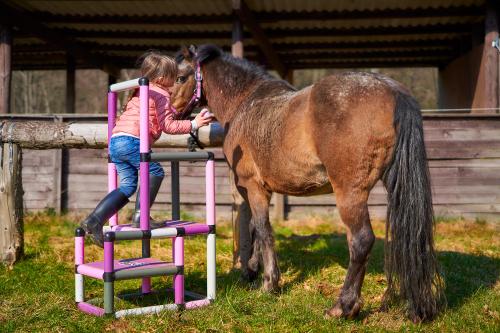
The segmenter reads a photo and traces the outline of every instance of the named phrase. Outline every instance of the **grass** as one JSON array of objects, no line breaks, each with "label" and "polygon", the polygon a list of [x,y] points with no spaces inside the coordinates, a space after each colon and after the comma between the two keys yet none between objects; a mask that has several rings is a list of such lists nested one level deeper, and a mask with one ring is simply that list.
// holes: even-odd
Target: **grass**
[{"label": "grass", "polygon": [[[500,332],[500,226],[481,220],[441,219],[436,228],[436,239],[439,259],[445,279],[448,308],[432,323],[414,324],[409,321],[400,307],[393,307],[387,312],[379,312],[381,297],[386,285],[383,268],[384,223],[376,220],[373,224],[377,238],[368,266],[362,293],[365,305],[358,319],[352,320],[323,318],[323,311],[332,306],[343,282],[348,263],[348,252],[345,231],[338,220],[321,216],[310,216],[295,220],[274,224],[278,254],[282,273],[282,292],[276,296],[261,292],[258,285],[249,286],[239,281],[239,272],[232,269],[232,238],[230,224],[226,221],[218,224],[217,256],[218,270],[217,301],[209,307],[180,313],[164,312],[158,315],[128,317],[120,319],[90,317],[78,311],[74,303],[73,233],[76,223],[82,216],[39,213],[25,216],[25,257],[12,268],[0,267],[0,332],[93,332],[106,331],[129,332],[370,332],[393,331],[428,332]],[[205,292],[204,239],[200,237],[186,241],[186,286],[190,291]],[[154,257],[170,258],[170,240],[152,241]],[[140,244],[128,242],[118,246],[118,257],[139,256]],[[86,297],[100,298],[102,293],[102,282],[90,279],[86,279]],[[139,280],[117,282],[116,288],[119,292],[135,290],[139,285]],[[86,247],[86,258],[91,261],[101,258],[102,252],[94,245]],[[165,289],[171,285],[171,278],[153,278],[154,289]],[[140,305],[151,304],[156,301],[172,301],[161,296],[136,301]],[[117,309],[137,306],[135,302],[119,300],[116,304]]]}]

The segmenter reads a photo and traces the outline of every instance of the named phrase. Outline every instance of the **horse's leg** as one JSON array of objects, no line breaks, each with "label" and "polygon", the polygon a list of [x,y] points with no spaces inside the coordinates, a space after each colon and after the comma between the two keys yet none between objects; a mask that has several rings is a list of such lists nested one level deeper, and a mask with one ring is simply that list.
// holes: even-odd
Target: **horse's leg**
[{"label": "horse's leg", "polygon": [[342,316],[352,318],[358,314],[362,306],[360,295],[362,285],[364,278],[368,257],[374,242],[375,238],[370,222],[367,203],[368,193],[365,191],[358,191],[354,189],[347,189],[347,191],[340,191],[336,189],[336,195],[337,205],[342,220],[347,228],[347,235],[350,258],[347,274],[337,302],[335,306],[327,311],[327,315],[337,317]]},{"label": "horse's leg", "polygon": [[247,194],[252,216],[250,221],[249,230],[252,239],[253,247],[252,255],[248,262],[248,271],[258,271],[260,261],[259,258],[262,258],[262,265],[264,270],[263,275],[263,290],[268,291],[273,291],[277,290],[280,277],[280,272],[278,266],[276,253],[274,247],[274,238],[272,229],[269,218],[269,209],[271,193],[255,183],[246,185]]},{"label": "horse's leg", "polygon": [[[243,200],[239,206],[237,219],[239,224],[239,246],[240,254],[239,252],[241,266],[242,278],[250,282],[254,281],[258,274],[259,269],[258,262],[258,256],[254,244],[255,237],[253,237],[255,228],[251,224],[251,212],[247,200]],[[257,257],[256,262],[254,257]]]}]

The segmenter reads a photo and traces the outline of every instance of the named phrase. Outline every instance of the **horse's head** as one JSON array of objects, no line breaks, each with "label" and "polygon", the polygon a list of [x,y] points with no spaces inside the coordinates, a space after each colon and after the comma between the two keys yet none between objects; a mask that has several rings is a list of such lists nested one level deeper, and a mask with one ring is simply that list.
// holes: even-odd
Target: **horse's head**
[{"label": "horse's head", "polygon": [[[172,104],[176,109],[181,114],[179,118],[186,119],[190,114],[195,106],[200,104],[202,98],[201,93],[201,82],[197,88],[196,73],[196,64],[194,59],[196,50],[194,46],[188,47],[190,48],[184,47],[176,54],[176,59],[179,69],[177,78],[171,90],[172,90],[171,98]],[[202,77],[198,77],[199,81]],[[199,88],[200,92],[196,92]]]}]

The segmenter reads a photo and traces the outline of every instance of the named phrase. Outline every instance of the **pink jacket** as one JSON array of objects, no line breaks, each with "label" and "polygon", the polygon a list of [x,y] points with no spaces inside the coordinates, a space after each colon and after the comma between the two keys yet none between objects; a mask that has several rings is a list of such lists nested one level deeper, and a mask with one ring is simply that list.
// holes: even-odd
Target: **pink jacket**
[{"label": "pink jacket", "polygon": [[[187,120],[176,120],[177,113],[175,109],[170,103],[170,96],[169,92],[154,84],[150,84],[149,89],[149,126],[151,143],[157,140],[160,136],[162,131],[169,134],[188,134],[191,130],[191,121]],[[139,119],[140,112],[138,91],[136,91],[133,98],[127,104],[125,110],[118,119],[113,130],[113,135],[120,132],[130,134],[139,138]]]}]

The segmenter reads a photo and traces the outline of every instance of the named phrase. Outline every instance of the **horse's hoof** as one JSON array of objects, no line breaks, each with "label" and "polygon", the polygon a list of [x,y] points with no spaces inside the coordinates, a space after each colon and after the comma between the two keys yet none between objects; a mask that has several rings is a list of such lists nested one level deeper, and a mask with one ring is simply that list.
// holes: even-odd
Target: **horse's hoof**
[{"label": "horse's hoof", "polygon": [[350,311],[348,311],[344,312],[340,303],[338,303],[332,308],[326,311],[325,312],[325,317],[330,318],[338,318],[342,317],[350,319],[357,317],[362,307],[362,302],[360,301],[356,301],[352,307]]},{"label": "horse's hoof", "polygon": [[258,276],[258,272],[250,269],[245,269],[241,271],[241,277],[240,275],[241,280],[247,282],[247,283],[251,283],[255,281],[256,280]]},{"label": "horse's hoof", "polygon": [[335,306],[328,310],[326,310],[324,314],[326,318],[339,318],[343,316],[343,312],[340,305],[338,304],[335,305]]},{"label": "horse's hoof", "polygon": [[279,284],[278,282],[273,282],[264,280],[262,285],[262,289],[264,292],[271,293],[278,293],[280,289]]}]

